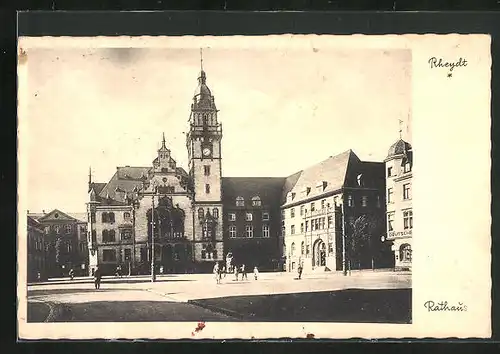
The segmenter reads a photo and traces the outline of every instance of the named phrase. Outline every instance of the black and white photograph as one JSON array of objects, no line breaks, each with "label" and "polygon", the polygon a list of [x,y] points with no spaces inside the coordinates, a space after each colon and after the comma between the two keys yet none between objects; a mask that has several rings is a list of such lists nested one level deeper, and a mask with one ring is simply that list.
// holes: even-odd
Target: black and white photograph
[{"label": "black and white photograph", "polygon": [[[384,45],[294,45],[285,39],[281,45],[215,45],[216,40],[199,38],[193,43],[153,46],[88,41],[88,45],[49,45],[19,48],[19,64],[23,70],[22,148],[24,172],[24,203],[18,217],[26,219],[24,238],[24,264],[26,324],[95,324],[144,323],[167,322],[196,324],[179,337],[196,337],[214,324],[251,323],[298,323],[366,325],[375,324],[411,326],[414,321],[413,308],[460,306],[444,298],[429,299],[434,304],[414,305],[414,275],[422,261],[413,268],[413,201],[420,197],[413,190],[413,177],[419,175],[419,148],[413,149],[415,76],[413,51],[410,46]],[[465,69],[457,65],[453,74],[458,77]],[[414,213],[416,230],[421,221],[418,211]]]}]

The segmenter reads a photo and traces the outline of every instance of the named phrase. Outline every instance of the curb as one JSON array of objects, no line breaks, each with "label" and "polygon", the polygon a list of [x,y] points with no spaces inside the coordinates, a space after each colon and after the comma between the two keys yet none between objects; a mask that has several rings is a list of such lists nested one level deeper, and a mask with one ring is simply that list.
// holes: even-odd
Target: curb
[{"label": "curb", "polygon": [[246,315],[230,310],[216,306],[203,303],[200,302],[196,300],[188,300],[187,303],[190,304],[218,313],[223,314],[230,317],[236,318],[242,320],[252,321],[256,321],[257,320],[254,316],[250,316]]}]

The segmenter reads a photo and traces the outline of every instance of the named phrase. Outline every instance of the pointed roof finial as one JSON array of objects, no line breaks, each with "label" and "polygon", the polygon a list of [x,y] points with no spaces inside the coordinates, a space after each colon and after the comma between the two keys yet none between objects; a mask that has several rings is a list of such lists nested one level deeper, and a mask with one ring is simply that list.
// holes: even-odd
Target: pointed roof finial
[{"label": "pointed roof finial", "polygon": [[164,132],[163,131],[162,142],[162,147],[166,147],[165,136]]},{"label": "pointed roof finial", "polygon": [[399,119],[399,136],[401,140],[402,138],[402,128],[403,120]]},{"label": "pointed roof finial", "polygon": [[200,61],[201,71],[203,71],[203,55],[202,48],[200,48]]}]

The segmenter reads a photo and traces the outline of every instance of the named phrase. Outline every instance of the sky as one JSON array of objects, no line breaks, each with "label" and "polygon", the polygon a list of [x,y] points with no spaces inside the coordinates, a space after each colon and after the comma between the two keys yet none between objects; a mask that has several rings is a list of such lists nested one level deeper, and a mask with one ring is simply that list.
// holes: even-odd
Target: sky
[{"label": "sky", "polygon": [[[398,140],[401,118],[403,139],[411,141],[411,49],[338,49],[329,47],[310,50],[278,48],[253,49],[207,48],[203,49],[203,67],[219,113],[218,119],[223,128],[222,153],[223,177],[287,176],[351,148],[362,160],[383,161],[391,144]],[[184,134],[187,130],[191,103],[200,70],[200,50],[192,48],[61,48],[53,49],[35,48],[28,51],[27,103],[26,130],[21,133],[27,144],[26,154],[22,157],[28,159],[27,202],[29,212],[49,211],[55,208],[68,212],[85,212],[89,166],[95,182],[107,182],[114,174],[117,166],[150,166],[160,145],[163,131],[176,163],[187,170],[187,153]]]}]

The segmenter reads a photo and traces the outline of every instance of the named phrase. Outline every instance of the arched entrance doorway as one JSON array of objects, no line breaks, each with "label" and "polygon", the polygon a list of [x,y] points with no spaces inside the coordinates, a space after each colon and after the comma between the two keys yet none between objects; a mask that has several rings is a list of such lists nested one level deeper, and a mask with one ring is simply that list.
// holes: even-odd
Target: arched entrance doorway
[{"label": "arched entrance doorway", "polygon": [[326,244],[320,239],[319,239],[314,243],[313,250],[313,266],[316,267],[322,266],[326,266]]}]

